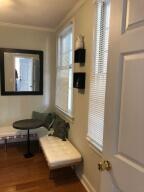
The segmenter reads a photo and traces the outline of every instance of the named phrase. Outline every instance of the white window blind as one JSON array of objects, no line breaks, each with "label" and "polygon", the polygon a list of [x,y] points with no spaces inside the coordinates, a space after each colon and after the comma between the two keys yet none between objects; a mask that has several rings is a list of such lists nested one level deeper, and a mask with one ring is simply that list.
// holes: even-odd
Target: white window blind
[{"label": "white window blind", "polygon": [[97,0],[96,18],[95,27],[96,25],[95,36],[95,59],[92,68],[90,78],[90,84],[89,105],[88,126],[88,139],[100,150],[102,150],[103,144],[103,139],[104,119],[105,99],[106,84],[107,70],[108,45],[109,29],[109,24],[110,6],[108,1],[101,0]]},{"label": "white window blind", "polygon": [[72,45],[73,40],[72,29],[72,25],[71,25],[65,29],[60,33],[58,41],[58,51],[57,66],[56,85],[56,107],[58,108],[64,112],[70,115],[72,114],[72,96],[73,92],[72,83],[73,80],[72,75],[72,60],[73,62],[72,55],[72,51],[73,43]]}]

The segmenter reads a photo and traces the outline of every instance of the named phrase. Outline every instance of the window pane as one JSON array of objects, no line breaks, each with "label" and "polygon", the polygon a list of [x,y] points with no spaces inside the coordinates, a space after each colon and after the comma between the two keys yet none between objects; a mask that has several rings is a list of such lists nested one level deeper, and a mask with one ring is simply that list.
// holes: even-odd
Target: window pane
[{"label": "window pane", "polygon": [[62,37],[62,53],[65,53],[71,50],[72,50],[72,34],[70,33],[71,34],[67,34],[67,36]]},{"label": "window pane", "polygon": [[58,106],[65,111],[67,111],[68,107],[68,90],[69,84],[68,80],[69,74],[69,70],[58,70],[57,75],[57,82],[56,97],[57,95],[56,100],[56,105]]},{"label": "window pane", "polygon": [[64,66],[68,66],[69,60],[69,53],[63,53],[61,57],[62,57],[62,61],[61,65]]},{"label": "window pane", "polygon": [[69,83],[68,96],[68,111],[71,115],[72,111],[72,98],[73,100],[72,95],[73,83],[72,85],[73,81],[73,76],[72,69],[69,69]]},{"label": "window pane", "polygon": [[63,53],[61,56],[61,66],[67,66],[72,65],[72,51],[68,51],[70,52]]},{"label": "window pane", "polygon": [[72,27],[71,27],[67,29],[69,30],[63,30],[65,31],[61,33],[59,40],[58,61],[57,73],[56,88],[56,106],[58,107],[65,112],[71,114],[72,112],[72,96],[73,92],[72,81],[73,83],[72,76],[73,76],[72,69]]}]

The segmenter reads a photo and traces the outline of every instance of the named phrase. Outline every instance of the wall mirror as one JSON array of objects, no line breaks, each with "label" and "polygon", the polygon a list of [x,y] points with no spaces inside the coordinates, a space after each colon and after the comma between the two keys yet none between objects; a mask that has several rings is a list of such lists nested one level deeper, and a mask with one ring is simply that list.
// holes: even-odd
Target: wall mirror
[{"label": "wall mirror", "polygon": [[30,50],[12,49],[1,48],[0,51],[0,59],[1,79],[1,95],[42,95],[43,93],[43,51]]}]

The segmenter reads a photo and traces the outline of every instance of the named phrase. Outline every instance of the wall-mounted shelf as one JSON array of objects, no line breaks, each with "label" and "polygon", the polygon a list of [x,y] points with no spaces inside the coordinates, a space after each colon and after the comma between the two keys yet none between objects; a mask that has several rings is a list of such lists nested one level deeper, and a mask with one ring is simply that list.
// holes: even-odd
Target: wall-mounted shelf
[{"label": "wall-mounted shelf", "polygon": [[86,50],[82,48],[80,49],[75,50],[74,57],[74,62],[77,63],[85,63],[85,60]]},{"label": "wall-mounted shelf", "polygon": [[85,73],[79,72],[81,73],[74,73],[73,78],[73,87],[76,88],[81,89],[85,89],[85,83],[86,73]]}]

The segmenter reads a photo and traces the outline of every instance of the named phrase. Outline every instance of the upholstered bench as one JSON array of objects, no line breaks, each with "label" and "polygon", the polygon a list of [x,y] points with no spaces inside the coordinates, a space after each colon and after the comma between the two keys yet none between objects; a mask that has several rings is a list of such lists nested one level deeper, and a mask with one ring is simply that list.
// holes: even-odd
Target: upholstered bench
[{"label": "upholstered bench", "polygon": [[[50,169],[50,178],[51,176],[51,170],[68,166],[72,166],[73,165],[78,164],[82,161],[82,157],[81,155],[75,147],[71,144],[69,140],[64,141],[61,139],[57,137],[52,136],[48,136],[48,130],[43,127],[31,131],[31,135],[37,136],[38,139],[43,152],[45,156],[47,162]],[[15,129],[11,126],[6,126],[8,127],[1,127],[0,130],[0,140],[4,140],[5,144],[5,150],[7,150],[7,140],[11,138],[22,138],[26,136],[28,134],[24,131],[20,130],[20,131]]]},{"label": "upholstered bench", "polygon": [[44,135],[39,137],[39,141],[44,154],[47,161],[48,165],[50,169],[51,170],[68,166],[74,165],[79,163],[82,161],[82,157],[81,155],[75,147],[71,144],[69,140],[63,141],[60,138],[46,135]]},{"label": "upholstered bench", "polygon": [[[27,132],[23,130],[17,130],[15,129],[11,126],[2,126],[4,127],[0,127],[0,141],[4,142],[5,146],[5,151],[7,151],[7,142],[10,140],[20,139],[24,138],[24,140],[27,136]],[[34,129],[30,134],[30,136],[34,138],[37,137],[37,133]],[[45,129],[41,131],[43,131],[46,129],[44,128],[42,129]]]}]

